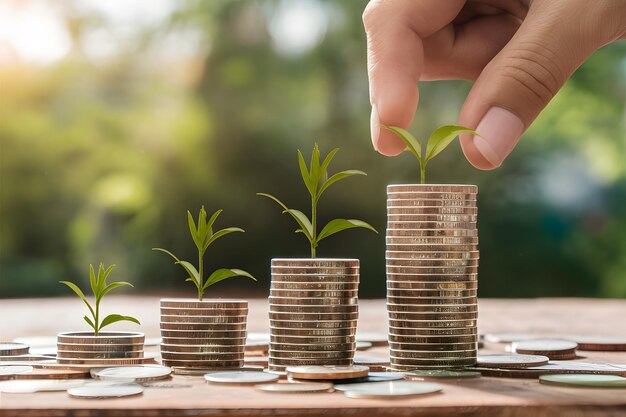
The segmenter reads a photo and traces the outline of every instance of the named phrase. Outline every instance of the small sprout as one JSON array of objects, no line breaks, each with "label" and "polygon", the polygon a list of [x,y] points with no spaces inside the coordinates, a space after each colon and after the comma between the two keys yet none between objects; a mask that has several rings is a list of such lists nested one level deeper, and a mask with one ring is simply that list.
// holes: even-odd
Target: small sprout
[{"label": "small sprout", "polygon": [[100,321],[100,303],[105,295],[114,289],[123,286],[128,286],[133,287],[131,283],[120,281],[107,284],[107,278],[115,266],[114,264],[105,269],[101,262],[96,276],[93,266],[90,263],[90,281],[91,289],[95,298],[95,306],[91,305],[81,289],[73,283],[68,281],[58,281],[67,286],[75,292],[81,300],[85,303],[91,314],[91,318],[86,315],[84,319],[94,331],[96,337],[104,327],[116,322],[123,321],[129,321],[137,324],[141,324],[136,318],[128,316],[124,316],[117,314],[110,314]]},{"label": "small sprout", "polygon": [[181,260],[168,250],[160,248],[153,248],[153,250],[164,252],[173,258],[176,264],[181,265],[185,270],[189,276],[186,280],[191,282],[196,286],[198,293],[198,299],[202,301],[205,290],[210,286],[225,279],[237,276],[244,276],[256,281],[256,279],[249,273],[240,269],[228,269],[224,268],[216,270],[204,280],[204,256],[209,246],[218,239],[228,234],[235,232],[244,232],[242,228],[230,227],[214,232],[213,226],[217,218],[221,214],[222,210],[217,210],[207,221],[207,214],[203,205],[199,213],[197,226],[191,213],[187,211],[188,224],[190,233],[198,252],[198,269],[190,262]]},{"label": "small sprout", "polygon": [[327,223],[318,234],[317,229],[317,205],[322,194],[333,184],[343,179],[357,175],[368,175],[364,172],[357,170],[347,170],[339,172],[329,177],[327,171],[328,166],[339,149],[335,147],[320,164],[320,152],[316,143],[313,150],[309,169],[300,150],[298,150],[298,159],[301,175],[305,185],[311,197],[311,220],[301,211],[289,208],[274,196],[264,193],[257,193],[257,195],[272,199],[283,208],[283,212],[292,216],[299,226],[295,233],[301,233],[306,237],[310,244],[312,258],[316,258],[316,249],[321,240],[340,231],[353,228],[364,228],[379,233],[373,227],[364,221],[353,219],[334,219]]},{"label": "small sprout", "polygon": [[406,144],[407,148],[417,159],[420,165],[421,179],[421,183],[425,184],[425,172],[427,164],[430,160],[440,153],[459,135],[463,133],[469,133],[475,135],[479,135],[473,130],[462,126],[448,125],[440,127],[433,132],[427,141],[425,149],[422,145],[422,141],[416,138],[408,131],[399,127],[383,125],[379,127],[389,130],[398,136]]}]

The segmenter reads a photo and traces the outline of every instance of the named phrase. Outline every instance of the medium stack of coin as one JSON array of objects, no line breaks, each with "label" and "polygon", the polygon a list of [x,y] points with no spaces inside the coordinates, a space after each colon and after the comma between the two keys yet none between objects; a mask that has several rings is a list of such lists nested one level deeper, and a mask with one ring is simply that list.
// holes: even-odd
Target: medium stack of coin
[{"label": "medium stack of coin", "polygon": [[272,278],[269,301],[270,333],[269,360],[269,370],[281,372],[288,366],[315,365],[352,365],[355,349],[355,339],[358,311],[359,260],[355,259],[273,259],[271,265]]},{"label": "medium stack of coin", "polygon": [[477,345],[477,278],[479,254],[478,249],[476,186],[456,185],[391,185],[387,187],[388,197],[387,204],[388,220],[386,238],[387,306],[389,318],[389,343],[391,368],[400,371],[420,369],[454,368],[474,365],[476,361]]},{"label": "medium stack of coin", "polygon": [[235,369],[243,366],[246,337],[246,328],[248,309],[248,302],[243,300],[196,300],[162,299],[160,303],[161,313],[161,321],[160,326],[162,338],[161,353],[163,365],[172,367],[209,369],[218,368]]},{"label": "medium stack of coin", "polygon": [[143,333],[131,332],[100,332],[97,337],[91,332],[64,332],[57,335],[57,362],[61,364],[72,365],[93,364],[94,366],[105,365],[140,364],[145,360],[144,353],[144,343],[145,337]]}]

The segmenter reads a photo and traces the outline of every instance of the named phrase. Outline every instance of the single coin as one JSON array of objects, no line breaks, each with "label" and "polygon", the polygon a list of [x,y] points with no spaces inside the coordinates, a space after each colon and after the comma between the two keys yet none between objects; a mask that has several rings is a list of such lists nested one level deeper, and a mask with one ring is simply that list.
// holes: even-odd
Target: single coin
[{"label": "single coin", "polygon": [[358,355],[354,357],[354,364],[357,365],[372,367],[377,367],[388,366],[390,362],[388,358],[380,357],[374,357]]},{"label": "single coin", "polygon": [[477,366],[481,367],[496,368],[525,368],[535,366],[544,365],[548,363],[549,357],[537,355],[505,354],[493,354],[491,355],[478,355],[477,360]]},{"label": "single coin", "polygon": [[258,365],[263,367],[267,367],[269,360],[270,359],[266,356],[248,356],[244,357],[244,365]]},{"label": "single coin", "polygon": [[347,328],[319,328],[307,329],[276,327],[272,326],[270,329],[272,335],[281,336],[300,336],[321,337],[344,336],[354,336],[356,331],[356,323],[354,326]]},{"label": "single coin", "polygon": [[591,351],[626,351],[626,338],[598,336],[577,336],[572,339],[578,343],[578,350]]},{"label": "single coin", "polygon": [[396,358],[390,355],[390,369],[398,371],[404,371],[418,369],[446,369],[473,366],[477,363],[475,358],[439,358],[435,359],[417,358]]},{"label": "single coin", "polygon": [[404,374],[406,379],[416,379],[435,378],[456,379],[477,378],[481,376],[481,373],[476,371],[454,370],[412,370],[414,371],[409,371]]},{"label": "single coin", "polygon": [[390,335],[399,336],[414,336],[418,337],[433,336],[454,336],[463,335],[465,336],[478,334],[476,326],[468,326],[456,328],[417,328],[390,326],[389,329]]},{"label": "single coin", "polygon": [[389,342],[390,349],[398,351],[430,351],[434,352],[441,351],[476,351],[477,347],[476,342],[470,343],[438,343],[422,344],[402,342]]},{"label": "single coin", "polygon": [[423,267],[428,268],[441,267],[448,268],[452,267],[455,268],[473,266],[479,266],[479,260],[475,259],[444,259],[440,260],[428,259],[418,259],[396,258],[397,259],[386,258],[386,266],[405,267]]},{"label": "single coin", "polygon": [[286,336],[272,335],[271,338],[270,343],[277,344],[296,345],[305,346],[314,345],[355,345],[355,339],[354,335],[346,336],[326,336],[322,337],[318,336],[311,337],[307,335],[303,336]]},{"label": "single coin", "polygon": [[274,358],[270,354],[268,364],[269,368],[279,366],[284,368],[291,366],[351,366],[353,362],[351,358],[349,359],[324,359],[320,358],[312,359],[290,358],[291,359],[279,358]]},{"label": "single coin", "polygon": [[0,375],[13,375],[33,372],[33,368],[32,366],[24,365],[1,365],[0,368]]},{"label": "single coin", "polygon": [[346,360],[351,360],[354,354],[354,350],[338,351],[333,352],[325,351],[279,351],[272,348],[269,354],[271,358],[281,360],[281,359],[290,360],[308,359],[315,360],[337,360],[341,361]]},{"label": "single coin", "polygon": [[265,383],[276,381],[280,378],[276,375],[264,372],[229,371],[225,372],[217,372],[204,375],[204,377],[207,382],[224,384],[243,385]]},{"label": "single coin", "polygon": [[421,312],[401,312],[389,311],[388,314],[389,318],[393,320],[409,320],[413,321],[430,320],[434,321],[441,320],[469,320],[477,318],[477,311],[464,313],[458,312],[454,312],[446,313],[442,312],[428,313],[420,311]]},{"label": "single coin", "polygon": [[290,275],[310,275],[314,276],[325,275],[353,275],[359,273],[359,267],[281,267],[275,266],[277,267],[271,267],[271,274]]},{"label": "single coin", "polygon": [[484,339],[489,342],[496,343],[510,343],[524,340],[537,339],[537,335],[526,333],[502,332],[496,333],[488,333],[484,335]]},{"label": "single coin", "polygon": [[399,297],[391,295],[387,296],[388,305],[393,305],[395,309],[402,309],[398,306],[407,306],[416,305],[415,309],[422,308],[427,308],[428,305],[435,306],[442,305],[440,306],[460,305],[477,304],[477,297],[461,298],[444,298],[422,297]]},{"label": "single coin", "polygon": [[[47,360],[54,359],[54,356],[39,355],[29,354],[25,354],[21,355],[0,356],[0,362],[37,362],[43,360]],[[12,363],[15,364],[17,363]]]},{"label": "single coin", "polygon": [[359,283],[358,281],[354,282],[281,282],[273,281],[270,288],[272,290],[295,290],[299,291],[322,290],[340,291],[347,290],[358,290]]},{"label": "single coin", "polygon": [[201,353],[197,353],[197,354],[185,352],[181,353],[177,352],[171,352],[161,351],[161,357],[165,360],[171,360],[178,361],[182,360],[187,361],[236,361],[243,360],[245,354],[243,348],[239,351],[227,351],[223,352]]},{"label": "single coin", "polygon": [[351,398],[403,398],[438,393],[443,389],[440,385],[431,383],[410,381],[388,381],[386,382],[376,382],[360,384],[349,391],[344,391],[345,396]]},{"label": "single coin", "polygon": [[577,343],[566,340],[552,339],[536,339],[534,340],[529,340],[514,342],[511,345],[511,351],[520,354],[541,355],[546,356],[550,359],[576,359],[576,353]]},{"label": "single coin", "polygon": [[317,306],[321,307],[330,306],[340,306],[357,305],[358,301],[357,297],[350,296],[342,297],[328,298],[324,297],[294,298],[291,296],[270,296],[268,299],[270,304],[277,305],[287,305],[310,306]]},{"label": "single coin", "polygon": [[348,391],[356,389],[361,385],[376,382],[399,381],[404,379],[404,374],[400,373],[390,372],[370,372],[368,376],[359,381],[350,383],[342,384],[335,384],[333,388],[337,391]]},{"label": "single coin", "polygon": [[71,388],[81,386],[90,380],[79,379],[61,380],[39,379],[34,379],[32,380],[12,380],[0,382],[0,392],[9,393],[29,393],[42,392],[65,391]]},{"label": "single coin", "polygon": [[297,379],[331,380],[348,379],[360,378],[368,375],[369,368],[365,366],[291,366],[287,368],[288,376]]},{"label": "single coin", "polygon": [[180,308],[203,309],[248,309],[248,302],[245,300],[229,300],[225,299],[207,300],[200,301],[196,299],[160,299],[160,308]]},{"label": "single coin", "polygon": [[[453,363],[455,364],[426,364],[422,363],[416,364],[412,364],[392,363],[388,370],[389,371],[398,372],[402,372],[404,373],[416,370],[438,370],[461,369],[466,369],[474,364]],[[406,378],[410,380],[412,378]]]},{"label": "single coin", "polygon": [[429,199],[461,200],[476,200],[478,194],[474,193],[444,192],[413,191],[412,191],[401,191],[397,192],[392,192],[387,194],[388,199],[397,199],[395,198],[405,199],[409,198],[418,199],[422,198]]},{"label": "single coin", "polygon": [[374,346],[372,342],[357,341],[355,344],[355,349],[358,351],[364,351],[369,349],[373,347]]},{"label": "single coin", "polygon": [[29,345],[21,343],[0,343],[0,356],[4,356],[23,355],[29,353]]},{"label": "single coin", "polygon": [[419,272],[421,273],[414,272],[410,273],[406,272],[399,272],[387,271],[387,281],[419,283],[419,282],[442,283],[452,283],[476,281],[478,277],[478,273],[459,273],[437,272]]},{"label": "single coin", "polygon": [[168,378],[171,373],[171,369],[167,367],[156,365],[145,365],[141,366],[126,366],[110,368],[99,369],[92,373],[92,376],[97,379],[113,381],[126,380],[133,380],[136,382],[145,382],[164,379]]},{"label": "single coin", "polygon": [[357,342],[368,342],[375,346],[386,346],[388,341],[387,333],[369,332],[357,332],[356,337]]},{"label": "single coin", "polygon": [[574,387],[586,387],[609,388],[626,388],[626,378],[620,376],[612,375],[584,374],[556,374],[552,375],[544,375],[539,377],[540,384]]},{"label": "single coin", "polygon": [[68,389],[68,394],[73,397],[88,398],[100,398],[123,397],[137,395],[141,394],[144,390],[144,387],[138,384],[132,383],[109,384],[108,382],[104,381],[102,382],[95,382],[78,387]]},{"label": "single coin", "polygon": [[440,351],[434,350],[422,350],[424,351],[401,349],[390,348],[390,355],[396,358],[419,359],[441,359],[476,358],[476,349],[458,350],[444,350]]},{"label": "single coin", "polygon": [[94,336],[92,332],[63,332],[58,334],[57,339],[57,343],[74,344],[143,344],[145,337],[143,333],[135,332],[100,332],[98,336]]},{"label": "single coin", "polygon": [[263,384],[255,385],[255,389],[266,392],[283,393],[304,393],[327,392],[332,392],[333,388],[333,383],[273,383],[271,384]]},{"label": "single coin", "polygon": [[62,343],[57,343],[57,352],[61,351],[70,352],[103,352],[107,353],[141,351],[144,347],[144,343],[128,344],[101,344],[97,343],[93,344],[84,344]]},{"label": "single coin", "polygon": [[400,280],[388,279],[387,282],[387,288],[417,290],[434,292],[435,291],[460,291],[477,290],[478,285],[477,280],[448,282],[444,281],[412,281],[401,279]]}]

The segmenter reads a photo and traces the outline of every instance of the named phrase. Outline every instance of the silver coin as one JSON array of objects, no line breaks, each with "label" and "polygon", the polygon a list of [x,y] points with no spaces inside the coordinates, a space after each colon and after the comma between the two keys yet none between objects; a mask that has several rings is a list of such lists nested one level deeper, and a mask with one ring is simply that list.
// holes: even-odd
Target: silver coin
[{"label": "silver coin", "polygon": [[379,398],[403,398],[438,393],[443,389],[440,385],[431,383],[410,381],[390,381],[386,382],[376,382],[360,384],[349,391],[344,391],[345,396],[351,398],[368,398],[372,399]]},{"label": "silver coin", "polygon": [[290,377],[298,379],[323,380],[331,380],[352,379],[366,377],[369,371],[369,368],[365,366],[289,366],[286,371]]},{"label": "silver coin", "polygon": [[0,367],[0,375],[15,375],[19,374],[30,373],[34,370],[32,366],[24,365],[3,365],[1,366]]},{"label": "silver coin", "polygon": [[344,384],[335,384],[333,388],[337,391],[349,391],[358,388],[359,385],[375,382],[395,381],[399,381],[404,379],[404,374],[400,373],[390,372],[369,372],[368,376],[357,382],[353,382]]},{"label": "silver coin", "polygon": [[103,398],[122,397],[138,395],[144,392],[144,387],[138,384],[130,383],[110,384],[106,382],[95,382],[90,384],[68,389],[68,393],[70,396],[84,398]]},{"label": "silver coin", "polygon": [[626,378],[620,376],[614,375],[582,374],[555,374],[553,375],[543,375],[539,377],[540,383],[550,385],[573,387],[588,387],[611,388],[626,388]]},{"label": "silver coin", "polygon": [[255,389],[262,391],[277,393],[303,393],[326,392],[332,392],[333,388],[333,383],[275,383],[273,384],[263,384],[255,385]]},{"label": "silver coin", "polygon": [[157,365],[143,365],[141,366],[125,366],[99,369],[92,373],[92,376],[97,379],[111,381],[126,381],[131,380],[137,382],[144,382],[156,380],[165,379],[169,377],[171,373],[171,368]]},{"label": "silver coin", "polygon": [[205,374],[204,377],[207,382],[214,383],[229,384],[242,385],[264,383],[277,381],[280,378],[276,375],[264,372],[231,371],[220,372]]},{"label": "silver coin", "polygon": [[0,356],[7,356],[27,354],[29,353],[29,345],[21,343],[0,343]]},{"label": "silver coin", "polygon": [[576,342],[566,340],[554,339],[534,339],[532,340],[525,340],[513,342],[511,345],[511,349],[513,352],[525,354],[525,353],[532,354],[543,354],[541,353],[532,353],[535,352],[567,352],[574,351],[578,346]]},{"label": "silver coin", "polygon": [[76,379],[61,380],[41,379],[34,379],[32,380],[16,380],[0,381],[0,392],[9,393],[27,393],[44,392],[65,391],[71,388],[81,386],[90,380]]},{"label": "silver coin", "polygon": [[544,365],[548,363],[549,357],[537,355],[505,354],[493,354],[491,355],[479,355],[477,358],[477,365],[481,367],[496,368],[525,368],[535,366]]}]

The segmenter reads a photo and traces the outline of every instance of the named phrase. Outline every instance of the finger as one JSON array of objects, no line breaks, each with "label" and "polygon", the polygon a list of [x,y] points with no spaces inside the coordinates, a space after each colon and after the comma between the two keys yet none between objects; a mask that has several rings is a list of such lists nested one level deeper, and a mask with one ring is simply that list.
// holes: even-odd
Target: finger
[{"label": "finger", "polygon": [[526,18],[512,39],[481,73],[467,98],[460,115],[460,123],[477,131],[480,136],[462,135],[461,142],[465,155],[471,164],[480,169],[493,169],[499,167],[516,145],[523,133],[581,63],[596,49],[608,42],[605,31],[601,28],[602,23],[593,2],[574,8],[568,2],[542,1],[537,0],[532,5]]},{"label": "finger", "polygon": [[371,127],[372,141],[375,149],[385,155],[397,155],[405,149],[403,142],[389,131],[379,129],[378,125],[385,124],[407,128],[414,116],[419,98],[417,85],[423,68],[423,53],[422,38],[428,37],[452,21],[464,3],[464,0],[447,0],[443,2],[436,0],[394,0],[380,1],[374,0],[368,4],[363,15],[363,21],[367,36],[368,52],[368,71],[370,91],[370,100],[372,104]]}]

